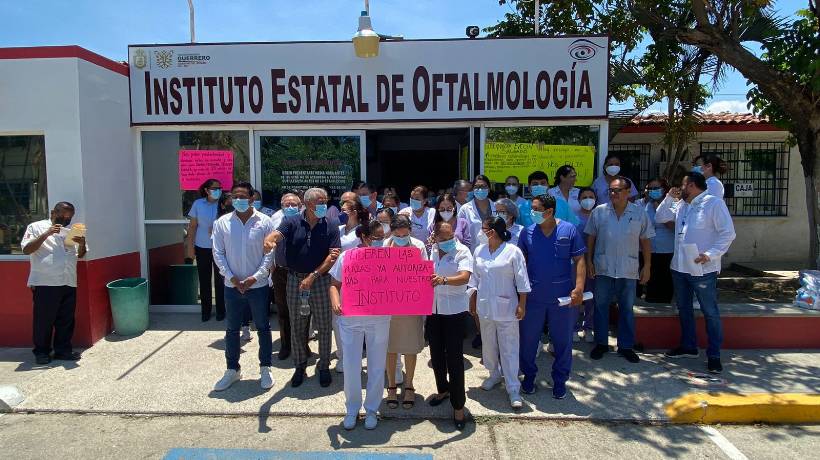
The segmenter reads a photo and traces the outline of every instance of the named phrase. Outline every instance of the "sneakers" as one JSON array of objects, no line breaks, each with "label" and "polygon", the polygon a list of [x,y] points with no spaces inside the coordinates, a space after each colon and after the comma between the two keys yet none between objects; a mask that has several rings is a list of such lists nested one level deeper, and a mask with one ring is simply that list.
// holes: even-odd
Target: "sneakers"
[{"label": "sneakers", "polygon": [[603,355],[609,351],[609,347],[606,345],[597,344],[592,350],[590,354],[590,358],[594,360],[600,360],[603,356]]},{"label": "sneakers", "polygon": [[323,387],[328,387],[332,382],[332,376],[329,370],[325,369],[319,371],[319,378],[320,386]]},{"label": "sneakers", "polygon": [[489,378],[485,379],[481,385],[481,388],[486,391],[489,391],[502,382],[502,376],[490,376]]},{"label": "sneakers", "polygon": [[588,330],[584,330],[584,341],[587,343],[594,343],[594,334],[592,330],[586,329]]},{"label": "sneakers", "polygon": [[336,363],[334,368],[335,372],[339,373],[343,373],[343,362],[341,359],[337,359]]},{"label": "sneakers", "polygon": [[555,382],[553,389],[553,398],[558,400],[565,399],[567,394],[566,383],[561,383]]},{"label": "sneakers", "polygon": [[241,333],[240,340],[243,342],[249,342],[253,339],[252,338],[250,330],[250,326],[243,326],[241,329]]},{"label": "sneakers", "polygon": [[260,384],[262,389],[266,390],[272,388],[274,384],[274,380],[272,376],[271,370],[269,366],[260,366]]},{"label": "sneakers", "polygon": [[358,416],[358,414],[348,414],[344,417],[343,422],[343,428],[346,430],[352,430],[355,428]]},{"label": "sneakers", "polygon": [[698,358],[700,352],[696,349],[687,349],[680,347],[678,347],[668,351],[663,355],[667,358],[675,359],[678,358]]},{"label": "sneakers", "polygon": [[376,412],[367,411],[364,424],[365,429],[372,430],[376,428],[378,423],[378,418]]},{"label": "sneakers", "polygon": [[241,379],[241,371],[230,369],[226,369],[225,373],[221,379],[216,383],[214,387],[214,391],[223,391],[229,388],[234,383]]},{"label": "sneakers", "polygon": [[619,349],[617,353],[620,356],[624,357],[628,362],[633,363],[639,363],[640,359],[633,349]]},{"label": "sneakers", "polygon": [[523,406],[523,401],[521,397],[518,393],[512,393],[509,395],[510,403],[512,408],[517,410],[522,408]]},{"label": "sneakers", "polygon": [[715,358],[709,357],[707,366],[709,373],[717,374],[721,373],[723,369],[720,358]]}]

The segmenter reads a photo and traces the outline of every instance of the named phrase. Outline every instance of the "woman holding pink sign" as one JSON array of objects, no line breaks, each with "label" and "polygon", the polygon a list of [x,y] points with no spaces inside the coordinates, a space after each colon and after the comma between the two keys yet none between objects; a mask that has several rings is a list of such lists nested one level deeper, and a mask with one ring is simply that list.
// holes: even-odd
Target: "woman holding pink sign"
[{"label": "woman holding pink sign", "polygon": [[[343,423],[344,429],[351,430],[355,427],[359,411],[362,406],[361,381],[361,360],[363,343],[366,344],[368,374],[366,396],[364,402],[366,429],[374,429],[377,425],[377,411],[382,399],[384,384],[384,370],[391,317],[383,315],[379,316],[345,316],[342,311],[341,292],[344,259],[348,251],[341,253],[329,273],[332,279],[329,291],[330,303],[337,320],[339,337],[344,355],[350,358],[343,360],[343,367],[346,414]],[[360,241],[359,247],[381,247],[385,236],[381,223],[373,221],[368,224],[363,223],[354,230]]]}]

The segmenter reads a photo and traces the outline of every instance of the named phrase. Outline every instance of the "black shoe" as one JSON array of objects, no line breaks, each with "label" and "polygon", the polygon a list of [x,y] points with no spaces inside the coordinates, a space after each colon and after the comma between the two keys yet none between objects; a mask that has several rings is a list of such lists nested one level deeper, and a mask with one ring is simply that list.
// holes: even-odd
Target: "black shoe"
[{"label": "black shoe", "polygon": [[619,349],[617,353],[620,356],[624,357],[628,362],[632,363],[636,363],[640,362],[639,356],[635,353],[633,349]]},{"label": "black shoe", "polygon": [[319,371],[319,378],[320,386],[323,387],[329,387],[332,382],[332,376],[329,370],[328,369],[324,369]]},{"label": "black shoe", "polygon": [[466,416],[460,420],[456,419],[454,415],[453,421],[455,428],[460,431],[464,430],[466,425]]},{"label": "black shoe", "polygon": [[435,407],[440,405],[451,396],[447,393],[442,397],[438,397],[434,395],[429,402],[430,407]]},{"label": "black shoe", "polygon": [[707,367],[709,372],[715,374],[719,374],[724,370],[721,363],[720,358],[708,358],[708,363]]},{"label": "black shoe", "polygon": [[61,353],[59,354],[55,353],[53,359],[63,361],[77,361],[81,359],[81,354],[78,352],[71,352],[67,353]]},{"label": "black shoe", "polygon": [[594,360],[600,360],[603,356],[603,355],[609,351],[609,347],[607,345],[603,345],[597,344],[592,350],[590,354],[590,358]]},{"label": "black shoe", "polygon": [[36,364],[41,365],[45,365],[50,363],[52,358],[48,355],[36,355],[35,360]]},{"label": "black shoe", "polygon": [[291,352],[290,348],[281,348],[277,356],[279,361],[284,360],[285,360],[289,358],[291,354]]},{"label": "black shoe", "polygon": [[675,359],[678,358],[698,358],[700,352],[696,349],[687,349],[680,347],[678,347],[668,351],[663,355],[667,358]]},{"label": "black shoe", "polygon": [[300,386],[303,382],[306,375],[305,368],[300,366],[296,368],[296,369],[291,380],[291,387],[295,388]]},{"label": "black shoe", "polygon": [[477,334],[472,341],[472,346],[474,349],[478,349],[482,347],[482,339],[480,334]]}]

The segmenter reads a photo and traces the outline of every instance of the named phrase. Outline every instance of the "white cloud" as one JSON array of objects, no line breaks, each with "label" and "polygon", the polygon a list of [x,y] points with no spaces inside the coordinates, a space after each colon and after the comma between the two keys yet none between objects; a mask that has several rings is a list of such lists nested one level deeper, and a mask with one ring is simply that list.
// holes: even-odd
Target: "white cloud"
[{"label": "white cloud", "polygon": [[710,113],[728,112],[737,113],[748,113],[751,111],[747,107],[747,101],[743,100],[723,100],[712,102],[705,110],[705,112]]}]

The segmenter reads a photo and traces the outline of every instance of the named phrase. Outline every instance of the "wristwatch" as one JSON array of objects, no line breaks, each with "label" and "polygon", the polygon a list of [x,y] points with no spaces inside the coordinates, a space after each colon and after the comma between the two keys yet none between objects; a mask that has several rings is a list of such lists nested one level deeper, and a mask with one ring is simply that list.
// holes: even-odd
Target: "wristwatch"
[{"label": "wristwatch", "polygon": [[318,271],[313,271],[315,272],[312,272],[313,277],[316,279],[317,279],[321,276],[320,275]]},{"label": "wristwatch", "polygon": [[443,278],[443,284],[446,285],[448,284],[448,279],[445,275]]}]

